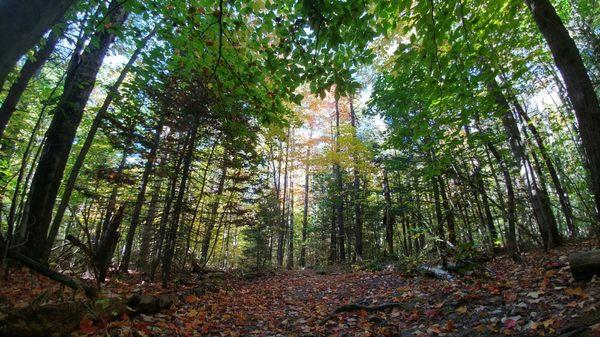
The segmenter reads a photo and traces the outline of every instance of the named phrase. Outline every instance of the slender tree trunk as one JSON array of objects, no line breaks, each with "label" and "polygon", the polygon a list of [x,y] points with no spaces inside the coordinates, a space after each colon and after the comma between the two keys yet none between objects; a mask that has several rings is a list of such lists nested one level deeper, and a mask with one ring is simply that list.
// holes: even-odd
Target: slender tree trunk
[{"label": "slender tree trunk", "polygon": [[[549,46],[557,66],[564,80],[567,89],[567,93],[573,106],[578,123],[583,146],[585,150],[592,183],[592,192],[595,198],[596,212],[600,211],[600,137],[597,136],[600,129],[600,104],[578,49],[552,4],[549,0],[524,0],[529,8],[537,25]],[[595,226],[597,236],[600,235],[600,226],[597,222]]]},{"label": "slender tree trunk", "polygon": [[140,188],[136,200],[131,219],[130,225],[128,230],[121,263],[119,268],[121,272],[127,272],[129,264],[135,233],[137,228],[143,205],[145,201],[146,188],[151,174],[153,170],[156,155],[160,142],[160,137],[163,127],[163,122],[162,118],[156,125],[152,143],[150,150],[148,154],[141,180]]},{"label": "slender tree trunk", "polygon": [[26,53],[38,43],[44,34],[62,18],[67,11],[75,2],[75,0],[57,0],[53,1],[41,0],[31,0],[27,1],[17,0],[2,0],[0,4],[0,46],[3,46],[3,51],[0,55],[0,87],[1,89],[8,74],[22,55]]},{"label": "slender tree trunk", "polygon": [[183,160],[183,156],[179,153],[183,152],[187,145],[187,139],[181,143],[184,145],[178,145],[175,153],[179,154],[178,156],[177,162],[174,168],[174,172],[172,173],[168,191],[160,221],[158,236],[155,243],[153,251],[153,258],[150,269],[150,281],[153,282],[155,278],[156,269],[158,268],[162,254],[165,241],[165,235],[167,231],[167,225],[169,220],[169,216],[171,212],[171,208],[173,201],[175,198],[177,183]]},{"label": "slender tree trunk", "polygon": [[96,134],[102,122],[106,116],[109,108],[117,94],[120,86],[136,61],[146,44],[156,32],[156,27],[153,31],[144,37],[132,55],[115,82],[111,87],[102,105],[96,114],[89,129],[83,144],[78,154],[67,179],[62,197],[51,226],[48,242],[53,242],[59,229],[66,210],[68,206],[78,176],[80,171],[83,166],[86,157],[92,145]]},{"label": "slender tree trunk", "polygon": [[440,174],[437,177],[440,189],[440,193],[442,200],[442,204],[444,208],[445,218],[445,222],[447,226],[448,230],[448,239],[451,244],[456,245],[457,241],[456,240],[455,223],[454,214],[454,210],[450,203],[444,180]]},{"label": "slender tree trunk", "polygon": [[[186,247],[186,252],[185,259],[187,260],[189,253],[189,249],[191,237],[191,232],[194,225],[197,219],[198,213],[202,214],[204,209],[204,202],[205,190],[208,172],[209,172],[213,163],[213,159],[215,151],[219,140],[215,139],[212,145],[210,154],[206,161],[206,165],[202,176],[202,180],[201,184],[200,191],[194,212],[190,225],[190,233],[188,236],[188,241]],[[195,252],[197,247],[198,239],[200,231],[199,225],[195,234],[196,238],[195,244],[192,250]],[[200,212],[197,211],[200,209]]]},{"label": "slender tree trunk", "polygon": [[483,179],[481,172],[481,166],[475,167],[473,176],[479,193],[482,197],[482,202],[483,210],[485,214],[485,223],[487,227],[488,231],[490,235],[490,239],[493,247],[498,239],[498,234],[495,226],[494,221],[489,203],[488,196]]},{"label": "slender tree trunk", "polygon": [[[339,258],[340,262],[345,262],[345,238],[344,215],[344,190],[341,168],[339,162],[336,162],[334,166],[334,173],[336,181],[336,192],[335,196],[336,210],[336,219],[338,230],[338,236],[337,241],[339,249]],[[336,123],[335,146],[335,152],[339,154],[340,150],[339,148],[340,128],[339,100],[337,97],[335,100]]]},{"label": "slender tree trunk", "polygon": [[497,161],[503,176],[507,194],[507,207],[506,211],[508,224],[507,241],[507,248],[512,259],[517,262],[521,261],[520,255],[518,249],[516,234],[516,207],[514,190],[511,176],[506,163],[499,152],[493,144],[488,142],[486,145],[492,155]]},{"label": "slender tree trunk", "polygon": [[290,270],[293,268],[294,262],[294,258],[293,251],[294,247],[293,243],[294,237],[294,204],[293,181],[293,177],[290,177],[290,195],[289,218],[289,227],[288,242],[287,269]]},{"label": "slender tree trunk", "polygon": [[442,264],[445,268],[447,261],[446,263],[445,245],[444,216],[443,216],[441,204],[440,199],[440,194],[439,179],[436,177],[432,177],[432,185],[433,189],[434,201],[435,214],[437,222],[437,231],[438,241],[437,243],[438,251],[442,260]]},{"label": "slender tree trunk", "polygon": [[556,220],[552,211],[547,194],[538,186],[538,183],[529,160],[525,153],[525,150],[519,132],[518,127],[508,103],[497,82],[492,77],[488,84],[488,88],[493,95],[498,105],[503,111],[502,123],[509,139],[509,144],[512,152],[515,158],[523,168],[523,179],[527,187],[527,192],[537,220],[545,249],[555,248],[561,244],[561,239],[559,235]]},{"label": "slender tree trunk", "polygon": [[161,184],[159,182],[154,189],[150,202],[144,223],[142,227],[140,245],[137,265],[144,271],[148,271],[149,263],[148,258],[150,254],[150,245],[154,231],[154,222],[157,210],[159,193],[161,188]]},{"label": "slender tree trunk", "polygon": [[286,146],[286,150],[284,168],[284,178],[283,199],[281,205],[279,222],[278,227],[279,234],[278,238],[277,255],[277,263],[279,268],[282,268],[283,264],[284,256],[285,239],[286,225],[285,227],[286,219],[286,207],[288,192],[288,167],[290,147],[291,137],[291,128],[288,128],[288,132]]},{"label": "slender tree trunk", "polygon": [[301,245],[300,266],[305,268],[306,260],[306,245],[308,226],[309,187],[310,171],[310,145],[307,145],[307,149],[305,163],[305,171],[304,194],[303,219],[302,228],[302,241]]},{"label": "slender tree trunk", "polygon": [[569,196],[563,187],[553,162],[549,154],[538,130],[521,105],[514,99],[514,104],[515,109],[530,131],[536,143],[545,164],[547,168],[559,199],[559,200],[571,238],[575,238],[577,235],[577,230],[574,224],[574,218]]},{"label": "slender tree trunk", "polygon": [[29,220],[27,224],[28,236],[25,246],[27,253],[34,259],[42,261],[46,254],[48,237],[47,233],[50,223],[53,209],[71,147],[85,107],[95,82],[96,76],[110,45],[115,38],[114,29],[118,29],[125,20],[127,15],[119,1],[112,0],[106,22],[111,24],[115,28],[99,30],[92,38],[99,42],[88,45],[82,56],[79,65],[67,76],[62,96],[55,110],[52,121],[47,133],[46,141],[33,181],[29,196],[30,206]]},{"label": "slender tree trunk", "polygon": [[222,163],[221,175],[218,184],[217,189],[215,192],[216,200],[212,203],[210,216],[207,222],[201,249],[201,259],[204,264],[207,262],[210,245],[211,238],[215,223],[220,202],[220,199],[222,195],[227,174],[228,166],[228,153],[225,149],[223,156]]},{"label": "slender tree trunk", "polygon": [[[360,190],[360,175],[359,170],[357,167],[358,158],[354,158],[353,181],[354,204],[355,222],[355,244],[354,248],[356,260],[362,261],[363,257],[363,226],[362,203],[361,195]],[[351,123],[356,133],[357,122],[352,99],[350,102],[350,107]]]},{"label": "slender tree trunk", "polygon": [[198,129],[199,118],[195,115],[194,118],[189,135],[188,145],[183,164],[183,170],[181,176],[181,180],[176,201],[173,208],[172,222],[171,223],[166,242],[162,265],[162,286],[166,287],[168,283],[171,272],[173,259],[176,246],[177,236],[180,219],[184,204],[184,198],[187,186],[187,182],[189,178],[189,174],[194,154]]},{"label": "slender tree trunk", "polygon": [[[110,195],[108,199],[104,217],[99,221],[99,229],[96,234],[96,242],[99,242],[100,234],[104,233],[104,232],[109,225],[114,213],[116,208],[119,186],[119,182],[113,182],[113,187]],[[116,171],[116,176],[121,176],[124,169],[128,155],[126,150],[123,150],[122,158]]]},{"label": "slender tree trunk", "polygon": [[392,202],[388,176],[387,170],[384,167],[383,172],[383,192],[385,201],[384,216],[384,221],[386,236],[386,244],[387,242],[386,251],[387,255],[392,256],[394,255],[393,233],[395,218],[392,209]]},{"label": "slender tree trunk", "polygon": [[332,264],[336,262],[337,258],[337,233],[336,210],[335,206],[331,206],[331,218],[330,237],[330,241],[329,262]]},{"label": "slender tree trunk", "polygon": [[50,34],[38,51],[35,52],[25,63],[21,69],[18,77],[12,85],[0,108],[0,138],[1,138],[10,119],[15,110],[20,99],[31,79],[43,66],[52,54],[55,48],[57,43],[63,35],[67,27],[66,27],[50,33]]}]

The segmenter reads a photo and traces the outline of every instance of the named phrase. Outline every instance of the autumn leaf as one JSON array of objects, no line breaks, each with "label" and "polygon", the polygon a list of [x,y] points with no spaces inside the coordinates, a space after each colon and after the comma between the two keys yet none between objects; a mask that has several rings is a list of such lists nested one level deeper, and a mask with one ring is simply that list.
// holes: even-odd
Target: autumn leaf
[{"label": "autumn leaf", "polygon": [[455,311],[460,314],[464,314],[467,313],[468,310],[466,306],[462,306],[460,307]]},{"label": "autumn leaf", "polygon": [[79,323],[79,331],[85,334],[94,334],[98,329],[97,327],[93,326],[93,322],[91,321],[87,315],[83,317]]}]

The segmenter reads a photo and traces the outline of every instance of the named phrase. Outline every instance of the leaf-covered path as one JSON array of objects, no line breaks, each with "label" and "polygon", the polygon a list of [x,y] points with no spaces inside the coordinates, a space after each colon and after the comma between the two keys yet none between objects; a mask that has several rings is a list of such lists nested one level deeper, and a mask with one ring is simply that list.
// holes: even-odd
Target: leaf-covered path
[{"label": "leaf-covered path", "polygon": [[[140,292],[151,294],[189,294],[176,296],[174,306],[157,314],[132,316],[121,314],[120,319],[111,322],[87,318],[83,319],[73,337],[122,336],[148,337],[179,336],[497,336],[557,336],[569,326],[592,326],[588,333],[568,336],[600,336],[600,281],[573,282],[566,260],[569,252],[589,248],[587,244],[579,244],[546,254],[534,252],[523,255],[523,263],[518,265],[505,257],[480,266],[470,273],[457,275],[453,280],[442,280],[414,274],[406,275],[388,267],[381,271],[363,270],[346,271],[335,269],[317,271],[310,269],[241,277],[230,273],[215,273],[173,284],[167,289],[161,289],[154,284],[141,284],[135,274],[123,279],[112,278],[106,285],[100,299],[117,295],[124,296]],[[0,304],[3,310],[12,310],[41,304],[40,298],[46,303],[58,303],[74,299],[62,290],[57,284],[44,277],[20,271],[11,276],[16,282],[0,283]],[[392,303],[393,308],[373,311],[357,310],[333,314],[335,309],[350,304],[374,307]],[[200,296],[186,290],[200,286],[207,290]]]},{"label": "leaf-covered path", "polygon": [[[127,330],[138,336],[408,336],[443,336],[554,335],[571,325],[578,325],[581,319],[597,320],[600,294],[599,282],[577,283],[571,279],[568,267],[557,268],[566,257],[564,251],[549,255],[537,253],[526,255],[523,265],[516,265],[506,259],[500,259],[486,265],[490,272],[462,276],[453,281],[440,280],[419,276],[404,276],[392,270],[323,274],[310,270],[285,272],[248,280],[229,278],[223,279],[220,290],[200,296],[190,295],[175,305],[170,312],[136,318],[131,322],[118,322],[118,329],[111,331],[117,335],[127,336]],[[388,302],[402,303],[400,307],[377,312],[356,311],[337,314],[324,325],[321,321],[339,306],[351,303],[358,303],[371,306]]]}]

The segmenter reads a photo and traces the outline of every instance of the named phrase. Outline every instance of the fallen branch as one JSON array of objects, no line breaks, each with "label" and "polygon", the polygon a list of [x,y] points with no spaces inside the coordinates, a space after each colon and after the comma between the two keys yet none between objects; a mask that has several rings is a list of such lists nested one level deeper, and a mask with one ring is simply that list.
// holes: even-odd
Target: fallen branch
[{"label": "fallen branch", "polygon": [[363,310],[367,312],[373,312],[380,311],[393,308],[400,308],[404,306],[404,303],[392,302],[371,306],[363,305],[356,303],[344,305],[337,308],[329,315],[327,317],[320,321],[319,325],[323,325],[333,318],[338,314],[344,312],[348,312],[359,311]]},{"label": "fallen branch", "polygon": [[7,255],[10,258],[24,265],[40,274],[65,285],[75,290],[83,290],[88,298],[93,298],[97,296],[98,291],[96,288],[92,287],[84,282],[78,280],[59,273],[36,261],[12,249],[9,249]]}]

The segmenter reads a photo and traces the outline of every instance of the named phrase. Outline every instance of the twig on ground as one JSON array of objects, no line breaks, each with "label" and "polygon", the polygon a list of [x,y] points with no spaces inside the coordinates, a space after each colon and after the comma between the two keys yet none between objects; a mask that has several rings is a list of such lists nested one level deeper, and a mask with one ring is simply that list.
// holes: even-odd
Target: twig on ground
[{"label": "twig on ground", "polygon": [[356,303],[344,305],[337,308],[329,315],[327,317],[320,321],[319,325],[323,325],[335,317],[338,313],[364,310],[367,312],[373,312],[380,311],[392,308],[397,308],[405,306],[403,303],[393,302],[388,302],[390,303],[385,303],[378,305],[371,306],[363,305]]}]

